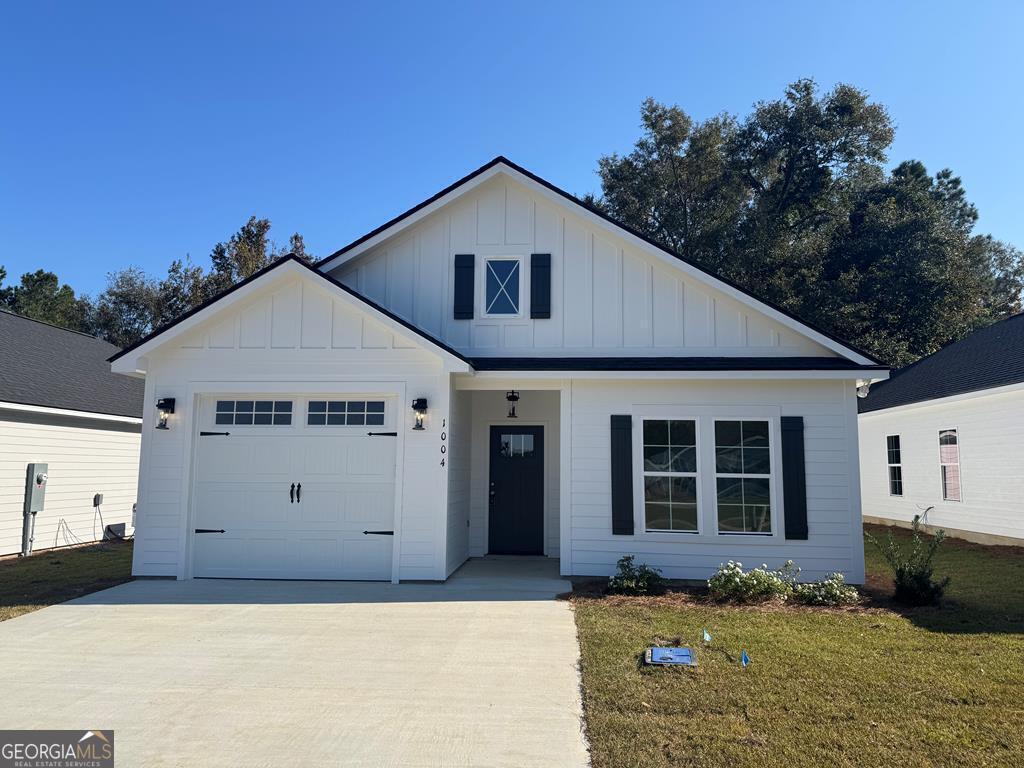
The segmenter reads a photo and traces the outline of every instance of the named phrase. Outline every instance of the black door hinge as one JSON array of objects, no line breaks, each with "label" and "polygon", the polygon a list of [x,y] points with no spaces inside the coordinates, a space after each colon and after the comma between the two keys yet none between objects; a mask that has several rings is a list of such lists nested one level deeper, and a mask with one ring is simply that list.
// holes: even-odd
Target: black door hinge
[{"label": "black door hinge", "polygon": [[384,436],[397,437],[397,432],[371,432],[373,431],[367,433],[368,436]]},{"label": "black door hinge", "polygon": [[365,535],[389,535],[393,536],[395,531],[385,531],[381,530],[377,531],[364,530],[363,533]]},{"label": "black door hinge", "polygon": [[200,431],[199,436],[229,436],[231,432],[222,432],[204,431]]},{"label": "black door hinge", "polygon": [[197,534],[219,533],[223,533],[227,532],[223,529],[196,528],[194,531]]}]

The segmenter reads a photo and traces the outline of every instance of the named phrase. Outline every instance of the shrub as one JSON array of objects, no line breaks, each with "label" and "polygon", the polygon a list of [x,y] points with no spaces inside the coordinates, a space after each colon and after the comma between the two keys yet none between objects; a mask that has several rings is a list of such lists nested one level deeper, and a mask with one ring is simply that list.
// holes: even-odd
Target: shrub
[{"label": "shrub", "polygon": [[650,567],[645,564],[634,565],[634,555],[626,555],[619,559],[617,566],[617,573],[609,579],[608,591],[612,593],[631,595],[646,595],[657,594],[665,590],[666,582],[659,570]]},{"label": "shrub", "polygon": [[807,605],[837,606],[854,604],[860,599],[856,588],[845,583],[844,575],[834,572],[821,581],[795,584],[793,589],[792,598],[795,602]]},{"label": "shrub", "polygon": [[945,536],[944,530],[938,530],[928,543],[923,539],[920,527],[920,516],[915,514],[912,524],[911,541],[905,549],[894,538],[891,530],[887,532],[886,542],[880,542],[870,534],[865,535],[879,550],[894,573],[894,600],[909,605],[937,605],[950,581],[949,576],[939,581],[933,578],[933,559]]},{"label": "shrub", "polygon": [[713,600],[723,602],[748,603],[764,602],[775,599],[786,599],[792,592],[795,581],[799,571],[790,559],[779,570],[770,570],[766,565],[743,572],[742,563],[731,561],[721,567],[708,581],[710,595]]}]

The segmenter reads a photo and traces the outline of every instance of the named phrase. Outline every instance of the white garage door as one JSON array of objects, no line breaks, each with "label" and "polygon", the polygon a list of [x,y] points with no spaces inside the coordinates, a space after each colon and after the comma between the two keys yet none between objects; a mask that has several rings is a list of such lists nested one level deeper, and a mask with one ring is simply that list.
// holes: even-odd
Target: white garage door
[{"label": "white garage door", "polygon": [[290,397],[285,395],[221,396],[202,400],[197,445],[193,573],[196,577],[390,580],[392,566],[394,508],[396,444],[393,403],[383,396]]}]

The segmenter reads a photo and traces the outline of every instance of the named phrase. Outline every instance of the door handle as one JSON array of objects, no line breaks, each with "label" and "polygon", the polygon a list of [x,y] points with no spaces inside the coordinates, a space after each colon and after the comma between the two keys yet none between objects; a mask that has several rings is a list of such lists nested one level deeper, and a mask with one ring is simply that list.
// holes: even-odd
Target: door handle
[{"label": "door handle", "polygon": [[289,491],[290,503],[294,503],[295,499],[295,483],[292,483]]},{"label": "door handle", "polygon": [[297,503],[301,503],[301,482],[297,484],[296,489],[296,501]]}]

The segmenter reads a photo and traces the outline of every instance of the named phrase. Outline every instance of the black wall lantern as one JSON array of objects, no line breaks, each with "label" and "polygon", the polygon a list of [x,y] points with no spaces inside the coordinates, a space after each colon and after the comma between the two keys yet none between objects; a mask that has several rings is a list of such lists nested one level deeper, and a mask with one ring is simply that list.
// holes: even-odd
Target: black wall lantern
[{"label": "black wall lantern", "polygon": [[427,410],[427,398],[418,398],[413,401],[411,407],[415,414],[415,423],[413,429],[416,430],[424,430],[423,420]]},{"label": "black wall lantern", "polygon": [[507,417],[510,418],[517,418],[516,405],[520,398],[518,391],[513,390],[506,393],[506,399],[509,403],[509,407]]},{"label": "black wall lantern", "polygon": [[159,413],[159,420],[156,429],[168,430],[169,428],[167,423],[169,415],[174,413],[175,407],[175,398],[159,398],[156,403],[156,407]]}]

